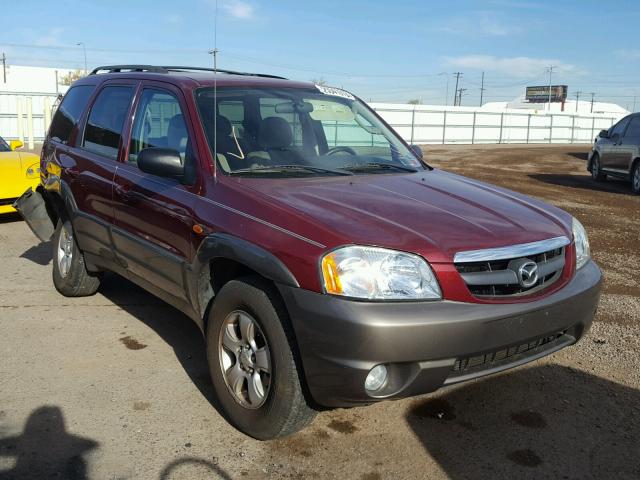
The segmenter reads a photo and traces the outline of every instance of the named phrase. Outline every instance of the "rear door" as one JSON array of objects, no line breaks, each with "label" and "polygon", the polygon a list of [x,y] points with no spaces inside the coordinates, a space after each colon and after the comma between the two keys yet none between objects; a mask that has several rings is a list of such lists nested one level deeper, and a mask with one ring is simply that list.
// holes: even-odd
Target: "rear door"
[{"label": "rear door", "polygon": [[640,115],[633,115],[631,120],[617,149],[616,155],[614,157],[611,169],[621,174],[628,174],[630,169],[631,163],[640,144]]},{"label": "rear door", "polygon": [[[159,82],[144,82],[138,95],[130,127],[130,137],[124,157],[116,173],[115,202],[115,228],[113,234],[114,244],[119,255],[126,264],[128,272],[141,283],[155,286],[175,299],[184,300],[186,296],[183,267],[192,257],[192,221],[196,187],[196,159],[193,141],[194,133],[189,123],[184,97],[180,90],[170,85]],[[187,180],[182,182],[141,172],[136,163],[139,151],[151,147],[171,148],[178,151],[183,160]]]},{"label": "rear door", "polygon": [[78,214],[74,221],[74,228],[79,245],[82,250],[113,260],[111,240],[109,230],[114,221],[114,206],[113,202],[114,178],[118,165],[119,153],[122,147],[122,134],[125,121],[130,111],[137,81],[106,81],[93,99],[86,121],[77,141],[77,148],[69,149],[64,155],[67,159],[68,166],[65,170],[66,176],[78,208]]},{"label": "rear door", "polygon": [[602,152],[601,164],[603,169],[608,170],[615,170],[615,165],[619,163],[619,157],[621,154],[621,150],[620,146],[622,142],[624,135],[630,120],[632,116],[629,116],[624,118],[613,127],[610,131],[609,139],[606,139],[606,143],[603,147]]}]

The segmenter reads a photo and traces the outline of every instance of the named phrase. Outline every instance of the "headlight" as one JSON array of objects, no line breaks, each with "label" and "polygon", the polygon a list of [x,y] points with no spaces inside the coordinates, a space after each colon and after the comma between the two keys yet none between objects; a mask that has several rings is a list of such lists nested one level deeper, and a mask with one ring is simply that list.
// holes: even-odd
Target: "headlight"
[{"label": "headlight", "polygon": [[327,293],[349,297],[376,300],[408,300],[441,299],[441,290],[433,272],[425,260],[416,255],[381,248],[358,246],[346,246],[329,253],[323,257],[321,265],[325,289]]},{"label": "headlight", "polygon": [[585,230],[582,224],[575,218],[573,218],[572,227],[576,253],[576,268],[578,269],[585,265],[590,260],[590,247],[588,238]]}]

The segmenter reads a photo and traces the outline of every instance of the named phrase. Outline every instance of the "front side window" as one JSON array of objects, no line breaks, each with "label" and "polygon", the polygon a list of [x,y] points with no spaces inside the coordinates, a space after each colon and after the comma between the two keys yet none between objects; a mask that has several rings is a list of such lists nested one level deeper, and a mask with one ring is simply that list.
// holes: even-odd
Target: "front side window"
[{"label": "front side window", "polygon": [[79,85],[71,88],[64,97],[53,118],[49,133],[49,137],[54,140],[65,144],[68,142],[73,129],[83,112],[91,95],[96,87],[92,85]]},{"label": "front side window", "polygon": [[613,127],[610,134],[611,137],[616,134],[622,136],[626,128],[629,123],[631,117],[626,117]]},{"label": "front side window", "polygon": [[630,138],[640,138],[640,116],[636,116],[632,118],[628,128],[626,132],[625,137]]},{"label": "front side window", "polygon": [[[425,167],[397,136],[366,106],[347,92],[331,90],[326,93],[317,89],[266,88],[252,89],[219,87],[216,92],[210,88],[199,89],[196,96],[199,110],[211,149],[217,156],[218,163],[225,172],[234,175],[285,176],[340,175],[413,172]],[[227,111],[221,106],[232,100],[243,105],[242,136],[235,126],[235,122],[226,116]],[[212,118],[217,118],[215,129]]]},{"label": "front side window", "polygon": [[117,159],[122,132],[133,94],[133,87],[127,86],[108,86],[100,91],[93,105],[86,125],[83,143],[83,147],[88,150],[111,159]]}]

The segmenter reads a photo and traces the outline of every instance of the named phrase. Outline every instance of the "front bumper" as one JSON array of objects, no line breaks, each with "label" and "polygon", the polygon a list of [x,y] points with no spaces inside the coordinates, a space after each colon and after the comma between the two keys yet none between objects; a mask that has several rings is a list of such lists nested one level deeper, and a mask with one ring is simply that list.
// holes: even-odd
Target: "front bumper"
[{"label": "front bumper", "polygon": [[[574,278],[562,289],[542,299],[526,303],[498,304],[476,304],[447,301],[379,303],[353,301],[296,288],[279,286],[291,317],[301,356],[306,379],[311,395],[318,404],[331,407],[350,406],[369,403],[388,398],[399,398],[431,392],[443,386],[508,369],[546,355],[578,341],[589,329],[598,304],[602,280],[601,271],[592,261],[575,273]],[[389,374],[386,385],[373,396],[366,392],[364,384],[368,371],[378,364],[386,364]]]}]

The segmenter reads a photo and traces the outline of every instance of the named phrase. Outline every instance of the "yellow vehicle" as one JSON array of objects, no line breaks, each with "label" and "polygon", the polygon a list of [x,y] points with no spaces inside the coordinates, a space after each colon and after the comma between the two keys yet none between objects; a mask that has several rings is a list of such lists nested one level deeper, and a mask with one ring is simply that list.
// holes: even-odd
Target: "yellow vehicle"
[{"label": "yellow vehicle", "polygon": [[35,190],[36,186],[40,184],[40,175],[39,156],[29,153],[15,151],[23,146],[22,142],[18,140],[11,141],[9,144],[0,136],[0,215],[15,212],[15,210],[12,206],[13,202],[25,192],[30,186]]}]

